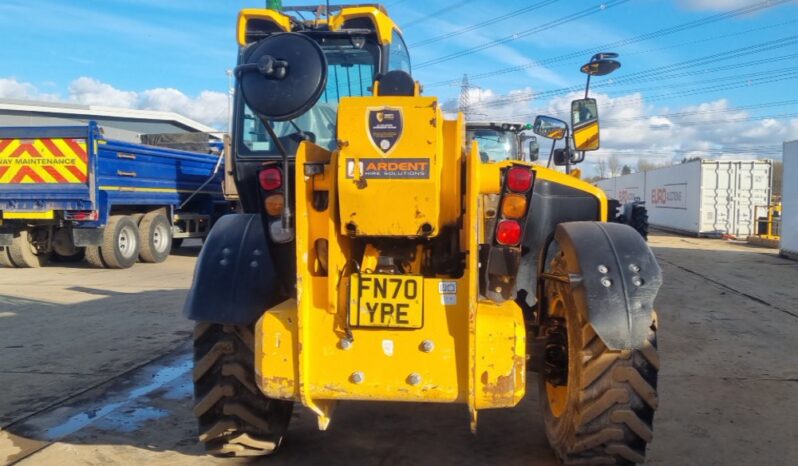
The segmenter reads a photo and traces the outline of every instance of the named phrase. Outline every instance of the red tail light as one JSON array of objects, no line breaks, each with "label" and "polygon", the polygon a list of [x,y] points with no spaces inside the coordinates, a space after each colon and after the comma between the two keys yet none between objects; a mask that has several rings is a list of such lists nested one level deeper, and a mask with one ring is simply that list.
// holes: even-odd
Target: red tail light
[{"label": "red tail light", "polygon": [[504,220],[500,222],[499,221],[496,232],[496,241],[500,244],[506,246],[517,246],[521,239],[522,228],[518,222],[511,220]]},{"label": "red tail light", "polygon": [[528,168],[517,166],[510,169],[507,173],[507,185],[511,191],[521,193],[527,192],[530,188],[532,184],[533,176],[532,172]]},{"label": "red tail light", "polygon": [[74,221],[94,221],[98,220],[99,216],[99,212],[90,210],[83,210],[79,211],[74,210],[70,211],[64,211],[64,219]]},{"label": "red tail light", "polygon": [[266,191],[270,191],[278,189],[282,186],[282,175],[279,169],[275,168],[267,168],[259,172],[259,182],[262,189]]}]

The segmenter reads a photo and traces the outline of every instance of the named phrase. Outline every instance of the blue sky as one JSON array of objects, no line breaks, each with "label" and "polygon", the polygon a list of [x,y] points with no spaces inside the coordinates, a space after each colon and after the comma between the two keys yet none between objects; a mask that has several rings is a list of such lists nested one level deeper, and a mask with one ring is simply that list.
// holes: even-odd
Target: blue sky
[{"label": "blue sky", "polygon": [[[60,100],[180,111],[217,127],[224,127],[227,78],[225,71],[234,65],[236,47],[234,39],[235,18],[240,8],[264,6],[265,1],[157,0],[3,0],[0,4],[0,37],[5,47],[0,66],[0,97]],[[542,61],[551,64],[471,81],[479,118],[531,119],[537,111],[562,112],[571,96],[561,94],[552,99],[535,97],[538,93],[584,84],[584,77],[577,69],[590,55],[550,62],[564,55],[628,39],[742,7],[760,4],[762,0],[568,0],[552,1],[424,0],[389,0],[384,3],[403,30],[415,65],[507,37],[507,42],[437,64],[416,68],[414,77],[426,85],[425,92],[446,101],[458,97],[461,77]],[[798,138],[798,118],[781,116],[798,114],[798,104],[769,105],[798,98],[795,88],[798,77],[798,42],[781,42],[777,47],[710,63],[681,67],[676,74],[651,73],[642,78],[595,89],[597,98],[608,107],[601,116],[615,122],[602,133],[607,151],[626,157],[625,149],[641,152],[706,150],[721,156],[747,145],[780,143],[783,139]],[[596,79],[597,86],[629,75],[798,35],[798,2],[793,1],[753,13],[614,48],[624,66],[610,77]],[[542,7],[423,47],[414,44],[536,4]],[[556,27],[544,27],[604,3],[606,8]],[[686,112],[704,120],[700,129],[688,118],[666,116]],[[544,30],[512,39],[512,34],[536,29]],[[284,5],[307,4],[306,0],[284,0]],[[502,97],[515,92],[513,100]]]}]

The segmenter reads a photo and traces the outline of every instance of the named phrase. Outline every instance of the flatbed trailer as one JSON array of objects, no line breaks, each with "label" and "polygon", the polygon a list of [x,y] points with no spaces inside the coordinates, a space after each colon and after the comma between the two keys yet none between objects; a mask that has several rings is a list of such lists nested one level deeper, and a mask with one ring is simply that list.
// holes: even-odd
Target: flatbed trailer
[{"label": "flatbed trailer", "polygon": [[9,267],[38,267],[50,260],[67,261],[85,259],[96,267],[127,268],[137,261],[160,262],[166,259],[172,247],[186,238],[204,238],[215,219],[231,209],[221,192],[221,158],[216,155],[126,142],[104,138],[100,127],[93,122],[83,126],[35,127],[0,127],[0,264]]}]

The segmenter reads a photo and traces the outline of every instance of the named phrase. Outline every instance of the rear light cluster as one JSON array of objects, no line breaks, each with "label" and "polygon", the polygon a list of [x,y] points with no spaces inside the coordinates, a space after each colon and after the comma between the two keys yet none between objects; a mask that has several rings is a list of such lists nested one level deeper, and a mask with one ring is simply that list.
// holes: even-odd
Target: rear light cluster
[{"label": "rear light cluster", "polygon": [[99,212],[95,210],[69,210],[64,212],[64,220],[77,221],[95,221],[99,219]]},{"label": "rear light cluster", "polygon": [[276,217],[282,215],[285,205],[284,200],[284,196],[282,192],[274,192],[283,186],[282,172],[277,168],[273,167],[269,167],[261,170],[258,174],[258,179],[260,187],[267,193],[264,202],[264,209],[269,216]]},{"label": "rear light cluster", "polygon": [[534,172],[526,166],[516,165],[506,171],[500,209],[501,217],[497,224],[494,238],[499,245],[515,247],[520,245],[523,234],[523,223],[527,214],[534,177]]}]

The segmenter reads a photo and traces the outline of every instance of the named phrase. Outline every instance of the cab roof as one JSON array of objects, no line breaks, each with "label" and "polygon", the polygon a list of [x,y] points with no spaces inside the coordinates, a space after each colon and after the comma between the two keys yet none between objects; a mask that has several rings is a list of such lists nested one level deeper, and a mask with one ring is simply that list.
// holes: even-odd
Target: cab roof
[{"label": "cab roof", "polygon": [[[375,34],[380,44],[391,44],[394,30],[401,35],[400,29],[389,16],[384,6],[377,4],[363,4],[361,5],[340,5],[330,6],[328,12],[325,6],[304,6],[286,7],[281,11],[266,9],[244,9],[239,12],[237,31],[237,39],[239,46],[245,46],[271,34],[282,32],[330,31],[334,32],[361,31]],[[296,13],[291,15],[286,13]]]}]

